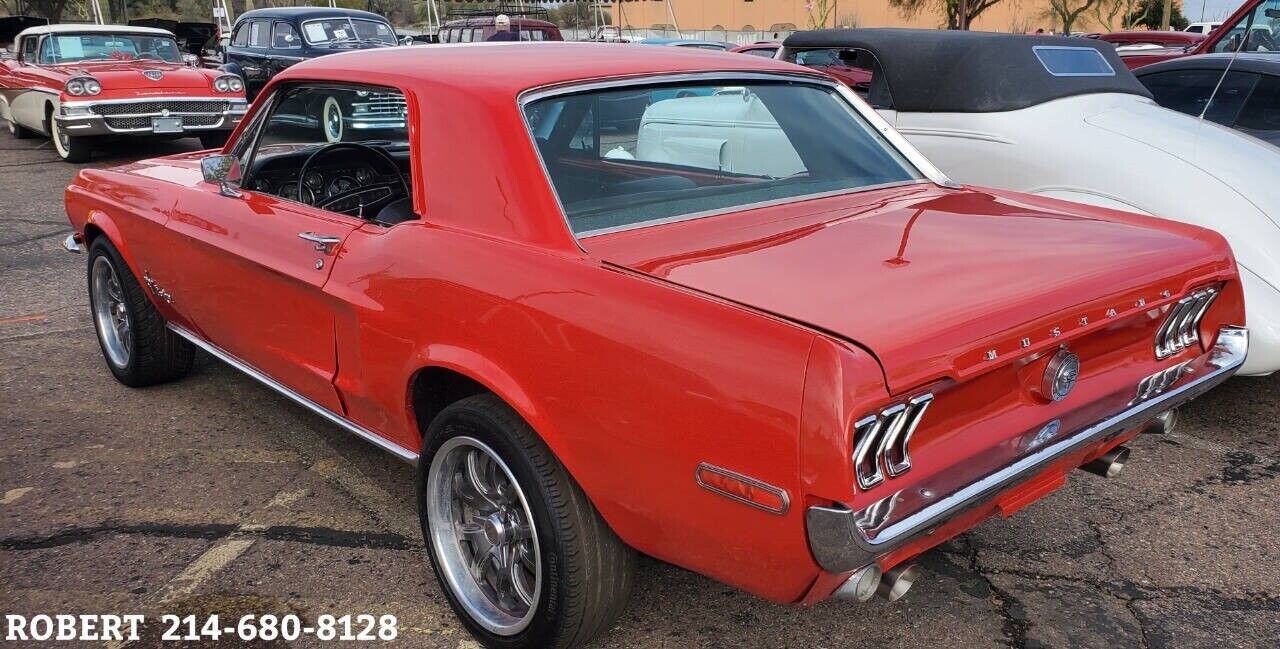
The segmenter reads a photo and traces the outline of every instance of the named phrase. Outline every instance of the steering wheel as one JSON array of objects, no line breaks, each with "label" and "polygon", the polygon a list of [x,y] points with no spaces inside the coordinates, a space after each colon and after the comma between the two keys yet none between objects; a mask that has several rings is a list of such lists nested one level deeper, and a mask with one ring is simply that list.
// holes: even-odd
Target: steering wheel
[{"label": "steering wheel", "polygon": [[374,215],[382,208],[394,201],[412,195],[409,186],[401,174],[399,167],[391,156],[383,150],[360,142],[335,142],[321,147],[309,155],[299,170],[297,196],[303,196],[304,182],[307,171],[316,160],[339,150],[348,149],[363,152],[369,159],[369,163],[385,166],[394,177],[394,181],[365,184],[345,192],[317,200],[314,207],[363,218],[367,210]]}]

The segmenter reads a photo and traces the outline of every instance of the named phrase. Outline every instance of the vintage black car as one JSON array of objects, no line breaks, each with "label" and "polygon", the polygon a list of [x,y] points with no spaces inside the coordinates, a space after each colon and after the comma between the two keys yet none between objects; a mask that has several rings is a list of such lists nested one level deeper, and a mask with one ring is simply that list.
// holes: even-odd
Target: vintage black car
[{"label": "vintage black car", "polygon": [[243,78],[250,101],[276,73],[300,61],[338,52],[394,46],[399,42],[393,28],[384,17],[370,12],[337,8],[309,7],[284,7],[253,10],[241,14],[233,28],[222,68]]}]

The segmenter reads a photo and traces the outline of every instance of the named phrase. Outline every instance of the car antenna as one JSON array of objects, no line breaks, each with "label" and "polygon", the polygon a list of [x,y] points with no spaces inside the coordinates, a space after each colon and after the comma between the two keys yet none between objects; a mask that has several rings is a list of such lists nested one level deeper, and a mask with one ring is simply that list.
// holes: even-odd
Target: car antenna
[{"label": "car antenna", "polygon": [[1203,120],[1231,70],[1241,50],[1243,50],[1250,38],[1255,12],[1251,12],[1246,22],[1245,27],[1240,36],[1239,42],[1227,64],[1222,74],[1208,100],[1200,112],[1199,118]]}]

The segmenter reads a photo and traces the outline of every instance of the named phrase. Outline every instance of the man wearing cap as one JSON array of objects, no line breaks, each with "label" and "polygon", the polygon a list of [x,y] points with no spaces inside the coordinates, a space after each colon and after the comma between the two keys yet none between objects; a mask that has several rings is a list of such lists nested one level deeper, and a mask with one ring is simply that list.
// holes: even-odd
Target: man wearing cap
[{"label": "man wearing cap", "polygon": [[498,14],[495,19],[496,32],[486,39],[487,42],[504,41],[518,41],[519,37],[518,33],[511,30],[511,20],[506,14]]}]

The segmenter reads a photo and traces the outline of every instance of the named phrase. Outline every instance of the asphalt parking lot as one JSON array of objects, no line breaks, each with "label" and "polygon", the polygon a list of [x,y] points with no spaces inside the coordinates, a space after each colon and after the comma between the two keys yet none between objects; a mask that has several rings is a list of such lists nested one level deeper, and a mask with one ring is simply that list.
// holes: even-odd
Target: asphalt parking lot
[{"label": "asphalt parking lot", "polygon": [[[205,356],[190,379],[140,391],[117,385],[104,366],[88,316],[83,257],[65,254],[57,244],[67,231],[61,192],[78,167],[61,162],[46,140],[14,140],[0,132],[0,613],[263,614],[395,614],[403,647],[475,647],[446,605],[426,564],[414,509],[410,468]],[[831,602],[807,609],[778,606],[669,565],[644,559],[629,609],[597,646],[608,647],[1165,647],[1280,646],[1280,378],[1235,379],[1187,408],[1174,434],[1138,439],[1125,472],[1110,481],[1080,472],[1064,489],[1007,520],[994,520],[923,558],[926,574],[899,604]],[[138,158],[196,148],[196,140],[120,147]],[[161,627],[155,621],[132,647],[158,646]],[[128,160],[97,155],[91,165],[104,166]]]}]

